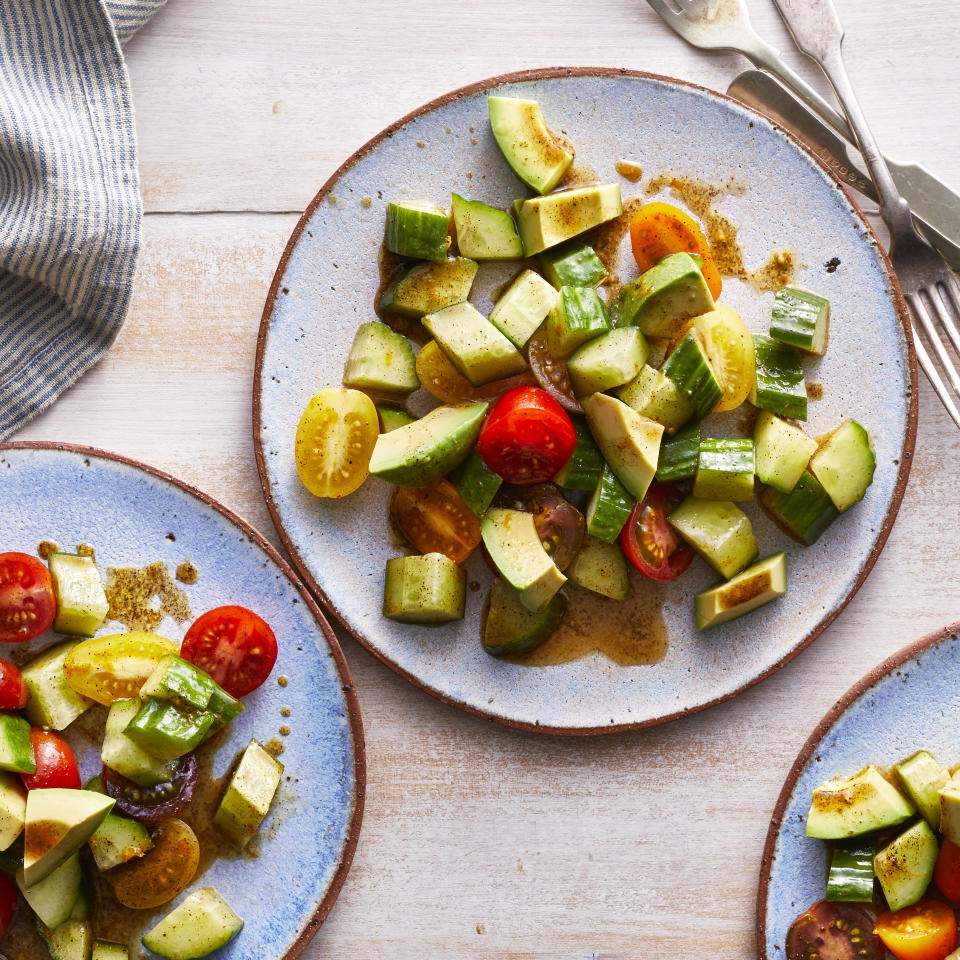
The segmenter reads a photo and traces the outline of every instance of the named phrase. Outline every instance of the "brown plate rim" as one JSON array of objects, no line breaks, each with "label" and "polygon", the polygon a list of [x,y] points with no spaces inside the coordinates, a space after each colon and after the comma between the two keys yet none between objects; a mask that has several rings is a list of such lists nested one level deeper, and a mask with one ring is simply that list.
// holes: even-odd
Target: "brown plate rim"
[{"label": "brown plate rim", "polygon": [[825,714],[804,744],[791,767],[780,793],[771,819],[763,850],[757,900],[756,927],[758,960],[770,960],[765,948],[766,932],[766,910],[775,844],[781,828],[784,813],[799,776],[829,730],[853,703],[879,681],[921,653],[953,635],[960,633],[960,620],[948,626],[927,634],[897,651],[873,668],[843,694]]},{"label": "brown plate rim", "polygon": [[867,234],[877,248],[893,293],[894,303],[907,348],[910,394],[907,422],[894,494],[874,545],[850,591],[837,607],[779,661],[735,690],[707,702],[666,715],[632,723],[585,727],[553,727],[497,716],[450,697],[428,686],[394,662],[348,624],[335,604],[318,585],[285,530],[272,495],[261,438],[261,379],[267,332],[283,276],[290,257],[310,218],[341,176],[397,130],[420,117],[451,102],[501,84],[575,76],[628,77],[658,81],[706,93],[732,103],[772,124],[777,130],[796,144],[843,190],[844,185],[830,167],[785,128],[726,94],[680,79],[626,68],[582,67],[545,67],[497,75],[457,88],[413,110],[378,133],[340,165],[310,202],[294,229],[281,256],[266,299],[257,338],[252,405],[252,429],[256,463],[266,504],[281,541],[307,586],[353,639],[397,674],[439,700],[472,714],[516,730],[563,736],[601,735],[661,725],[702,711],[734,698],[780,669],[806,649],[833,622],[858,591],[881,553],[901,505],[912,462],[918,423],[918,381],[917,362],[908,310],[893,267],[875,231],[854,199],[847,195]]},{"label": "brown plate rim", "polygon": [[348,836],[340,862],[324,897],[293,944],[280,960],[295,960],[321,927],[339,895],[351,866],[359,839],[366,798],[366,757],[364,733],[359,703],[351,672],[337,638],[325,616],[295,571],[266,538],[240,516],[203,491],[165,471],[129,457],[90,446],[44,441],[0,441],[0,453],[10,450],[48,450],[72,453],[122,463],[154,476],[177,487],[218,512],[240,529],[254,544],[264,551],[297,591],[323,633],[339,674],[347,708],[354,747],[354,807]]}]

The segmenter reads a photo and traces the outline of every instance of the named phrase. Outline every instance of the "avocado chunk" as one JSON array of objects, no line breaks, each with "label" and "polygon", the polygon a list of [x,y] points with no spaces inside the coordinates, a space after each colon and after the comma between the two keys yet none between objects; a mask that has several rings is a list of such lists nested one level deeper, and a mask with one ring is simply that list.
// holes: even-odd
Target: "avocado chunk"
[{"label": "avocado chunk", "polygon": [[559,293],[535,271],[527,269],[521,272],[497,301],[489,315],[489,321],[518,348],[522,348],[533,334],[537,331],[547,316],[556,306],[559,300]]},{"label": "avocado chunk", "polygon": [[379,302],[379,309],[417,319],[451,305],[467,300],[478,269],[478,263],[464,257],[457,257],[438,262],[419,263],[408,269],[385,289]]},{"label": "avocado chunk", "polygon": [[30,738],[30,724],[22,717],[14,713],[0,712],[0,770],[31,774],[36,771],[36,766],[33,749]]},{"label": "avocado chunk", "polygon": [[516,590],[497,577],[492,583],[483,626],[482,644],[485,651],[494,656],[511,656],[531,651],[544,642],[556,631],[566,610],[566,602],[562,594],[556,594],[541,613],[532,611],[521,602]]},{"label": "avocado chunk", "polygon": [[109,606],[100,576],[92,557],[55,552],[49,555],[48,564],[57,600],[57,613],[52,627],[57,633],[79,636],[92,637],[104,622]]},{"label": "avocado chunk", "polygon": [[244,752],[214,816],[214,824],[241,850],[257,831],[268,812],[280,782],[284,767],[255,740],[251,740]]},{"label": "avocado chunk", "polygon": [[384,616],[404,623],[439,624],[463,618],[465,609],[466,581],[464,570],[454,561],[441,553],[430,553],[420,556],[405,556],[388,560],[386,566],[383,608]]},{"label": "avocado chunk", "polygon": [[940,802],[939,791],[950,779],[950,773],[936,761],[932,754],[925,750],[919,750],[899,764],[895,768],[906,793],[932,828],[938,831],[940,824]]},{"label": "avocado chunk", "polygon": [[190,895],[142,937],[142,946],[169,960],[193,960],[207,955],[229,943],[242,929],[243,921],[213,887],[204,887]]},{"label": "avocado chunk", "polygon": [[416,259],[443,262],[451,242],[449,234],[449,218],[447,212],[430,201],[390,202],[387,207],[385,241],[388,250],[399,255]]},{"label": "avocado chunk", "polygon": [[787,586],[786,558],[783,552],[758,562],[727,582],[697,595],[695,600],[696,625],[698,630],[703,630],[739,617],[785,594]]},{"label": "avocado chunk", "polygon": [[621,215],[623,209],[619,184],[600,184],[564,190],[544,196],[527,199],[521,203],[518,213],[518,225],[526,256],[532,256]]},{"label": "avocado chunk", "polygon": [[517,260],[523,258],[523,247],[510,213],[494,208],[480,201],[468,201],[454,192],[451,210],[455,225],[458,251],[464,256],[478,261],[499,260]]},{"label": "avocado chunk", "polygon": [[456,406],[440,406],[431,411],[424,417],[408,425],[378,436],[369,464],[369,472],[397,485],[416,487],[430,485],[448,473],[468,456],[478,437],[488,405],[484,403]]},{"label": "avocado chunk", "polygon": [[142,704],[138,697],[115,701],[111,706],[107,716],[104,737],[101,748],[101,759],[106,766],[142,786],[147,787],[174,780],[178,766],[177,761],[164,761],[154,757],[131,740],[125,733],[127,727],[140,711]]},{"label": "avocado chunk", "polygon": [[960,845],[960,777],[952,777],[938,792],[940,803],[940,831],[942,835],[954,843]]},{"label": "avocado chunk", "polygon": [[507,583],[517,591],[518,599],[528,609],[534,612],[542,612],[567,580],[543,547],[531,514],[513,509],[494,508],[487,511],[481,525],[482,538],[490,558]]},{"label": "avocado chunk", "polygon": [[897,825],[915,816],[916,810],[912,803],[887,781],[876,767],[869,765],[855,775],[833,779],[822,784],[814,791],[806,823],[806,836],[822,839],[842,839]]},{"label": "avocado chunk", "polygon": [[876,459],[866,429],[850,418],[834,430],[818,439],[818,448],[810,460],[809,469],[825,490],[836,508],[841,513],[862,499],[872,482],[876,464]]},{"label": "avocado chunk", "polygon": [[630,584],[628,568],[622,552],[617,544],[608,542],[593,536],[587,535],[583,544],[566,571],[570,580],[591,591],[618,601],[624,601],[630,592]]},{"label": "avocado chunk", "polygon": [[694,408],[688,399],[673,382],[660,371],[648,365],[644,366],[633,380],[614,391],[616,396],[642,416],[662,424],[667,432],[672,434],[690,420],[694,415]]},{"label": "avocado chunk", "polygon": [[460,373],[474,386],[480,386],[494,380],[506,378],[526,370],[528,366],[523,356],[503,333],[468,302],[463,302],[423,317],[422,322]]},{"label": "avocado chunk", "polygon": [[715,309],[716,305],[697,262],[689,253],[675,253],[666,257],[635,280],[622,288],[619,299],[620,309],[620,325],[637,325],[646,336],[669,338],[676,336],[685,321]]},{"label": "avocado chunk", "polygon": [[660,444],[664,429],[662,425],[643,418],[620,400],[602,393],[594,393],[583,404],[590,429],[604,458],[621,483],[638,501],[644,498],[656,471]]},{"label": "avocado chunk", "polygon": [[495,96],[488,96],[488,108],[491,130],[506,160],[520,179],[538,193],[543,194],[554,189],[573,161],[575,153],[553,135],[547,126],[538,102],[533,100]]},{"label": "avocado chunk", "polygon": [[396,332],[384,323],[373,321],[361,325],[357,330],[345,367],[342,386],[370,392],[390,398],[402,398],[420,387],[415,367],[415,358],[409,342],[405,336]]},{"label": "avocado chunk", "polygon": [[79,895],[82,878],[82,873],[79,855],[75,853],[42,880],[29,887],[24,882],[23,868],[18,869],[16,876],[17,885],[28,904],[43,924],[52,929],[69,920]]},{"label": "avocado chunk", "polygon": [[91,791],[50,788],[43,788],[28,791],[25,821],[24,884],[31,887],[42,880],[78,850],[91,837],[114,806],[113,799]]},{"label": "avocado chunk", "polygon": [[2,771],[0,775],[0,851],[8,850],[21,833],[24,825],[26,808],[26,798],[27,792],[20,778],[13,773]]},{"label": "avocado chunk", "polygon": [[939,850],[936,835],[925,820],[919,820],[874,856],[874,870],[890,909],[896,911],[913,904],[922,898],[932,879]]},{"label": "avocado chunk", "polygon": [[[683,538],[701,556],[718,572],[729,580],[749,565],[756,557],[759,551],[749,518],[734,503],[727,501],[705,500],[688,496],[668,517],[668,522]],[[709,601],[704,601],[705,606],[709,607]]]},{"label": "avocado chunk", "polygon": [[31,724],[55,730],[63,730],[86,710],[93,701],[77,693],[67,682],[64,670],[64,660],[76,644],[72,640],[51,647],[29,662],[21,671],[28,689],[29,697],[24,713]]},{"label": "avocado chunk", "polygon": [[568,361],[568,371],[571,383],[577,396],[582,397],[621,386],[634,379],[642,368],[647,358],[648,346],[643,334],[636,328],[628,327],[615,329],[584,344],[575,351]]}]

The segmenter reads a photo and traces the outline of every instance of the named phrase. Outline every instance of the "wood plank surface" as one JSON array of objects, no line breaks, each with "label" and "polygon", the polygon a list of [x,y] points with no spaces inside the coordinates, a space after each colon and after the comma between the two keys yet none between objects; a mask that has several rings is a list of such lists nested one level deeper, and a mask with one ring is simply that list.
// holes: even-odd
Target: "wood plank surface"
[{"label": "wood plank surface", "polygon": [[[960,492],[955,477],[960,437],[924,382],[917,452],[906,499],[886,549],[863,589],[831,629],[791,665],[727,705],[653,731],[578,741],[511,732],[443,706],[398,678],[349,640],[343,641],[363,709],[368,749],[367,813],[353,869],[330,917],[304,956],[357,960],[447,958],[559,960],[754,956],[754,899],[763,840],[780,785],[799,747],[822,714],[863,673],[909,640],[960,617],[960,572],[956,548]],[[139,123],[145,200],[144,247],[131,314],[108,358],[17,437],[89,443],[142,459],[200,486],[244,515],[277,542],[260,495],[250,436],[250,397],[255,336],[267,288],[295,215],[206,211],[297,211],[349,152],[395,117],[453,86],[504,70],[554,63],[625,64],[723,87],[745,63],[734,55],[697,55],[666,31],[640,0],[463,3],[301,0],[173,0],[128,51]],[[893,154],[922,156],[944,176],[957,172],[959,62],[953,51],[952,3],[837,0],[848,27],[850,64],[871,119]],[[788,44],[771,6],[754,0],[754,22],[784,49]]]}]

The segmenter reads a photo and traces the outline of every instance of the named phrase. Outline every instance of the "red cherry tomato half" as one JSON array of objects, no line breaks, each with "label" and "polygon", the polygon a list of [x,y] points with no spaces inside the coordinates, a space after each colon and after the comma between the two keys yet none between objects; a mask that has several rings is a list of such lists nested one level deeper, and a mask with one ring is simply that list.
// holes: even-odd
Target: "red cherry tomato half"
[{"label": "red cherry tomato half", "polygon": [[496,402],[483,425],[478,440],[478,451],[487,465],[509,483],[525,485],[545,482],[554,476],[571,456],[576,445],[576,436],[572,422],[561,406],[539,387],[518,387],[507,392]]},{"label": "red cherry tomato half", "polygon": [[651,579],[665,581],[677,578],[688,568],[694,556],[694,552],[667,522],[667,516],[685,497],[673,486],[666,483],[652,483],[643,501],[636,504],[627,522],[621,531],[619,541],[623,553],[633,566]]},{"label": "red cherry tomato half", "polygon": [[222,687],[234,697],[243,697],[261,685],[268,677],[277,659],[278,649],[276,639],[269,625],[255,613],[239,606],[222,606],[201,615],[188,630],[180,651],[181,656],[207,672]]},{"label": "red cherry tomato half", "polygon": [[3,937],[11,924],[17,908],[18,900],[18,893],[17,888],[11,877],[4,873],[0,872],[0,938]]},{"label": "red cherry tomato half", "polygon": [[31,727],[30,738],[36,764],[35,774],[21,774],[21,779],[28,790],[46,788],[80,789],[81,783],[77,761],[71,748],[59,734],[36,727]]},{"label": "red cherry tomato half", "polygon": [[960,847],[945,837],[942,840],[934,872],[934,882],[942,894],[948,899],[956,903],[960,901]]},{"label": "red cherry tomato half", "polygon": [[21,709],[25,707],[28,697],[28,692],[26,684],[20,671],[13,663],[0,657],[0,710]]},{"label": "red cherry tomato half", "polygon": [[30,640],[46,631],[52,625],[56,612],[56,601],[49,571],[43,563],[28,554],[11,552],[0,554],[0,642],[20,642]]}]

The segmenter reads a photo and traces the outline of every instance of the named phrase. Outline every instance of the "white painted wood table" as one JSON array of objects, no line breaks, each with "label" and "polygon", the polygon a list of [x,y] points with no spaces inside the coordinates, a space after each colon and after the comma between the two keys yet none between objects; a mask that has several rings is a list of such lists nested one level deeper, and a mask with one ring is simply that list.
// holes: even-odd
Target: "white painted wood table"
[{"label": "white painted wood table", "polygon": [[[960,538],[958,534],[960,435],[922,382],[919,437],[910,486],[888,545],[865,586],[832,628],[790,666],[730,703],[653,731],[577,741],[515,733],[447,708],[395,676],[350,640],[342,641],[358,688],[367,735],[368,787],[366,815],[355,862],[337,904],[305,956],[358,960],[444,958],[672,958],[753,956],[755,895],[762,844],[777,793],[796,752],[819,717],[854,680],[907,641],[960,617]],[[172,472],[226,502],[277,542],[261,496],[253,455],[249,415],[255,336],[269,280],[298,213],[342,160],[390,121],[453,87],[504,71],[553,64],[629,66],[684,78],[721,90],[747,63],[733,54],[700,55],[670,33],[641,0],[487,0],[481,4],[446,0],[172,0],[129,47],[145,203],[144,244],[130,317],[108,358],[16,438],[74,441],[124,453]],[[891,155],[923,159],[937,173],[958,183],[960,59],[956,54],[955,3],[946,0],[836,0],[848,29],[848,64],[876,133]],[[750,0],[755,25],[786,52],[789,61],[822,87],[813,69],[794,51],[769,0]]]}]

